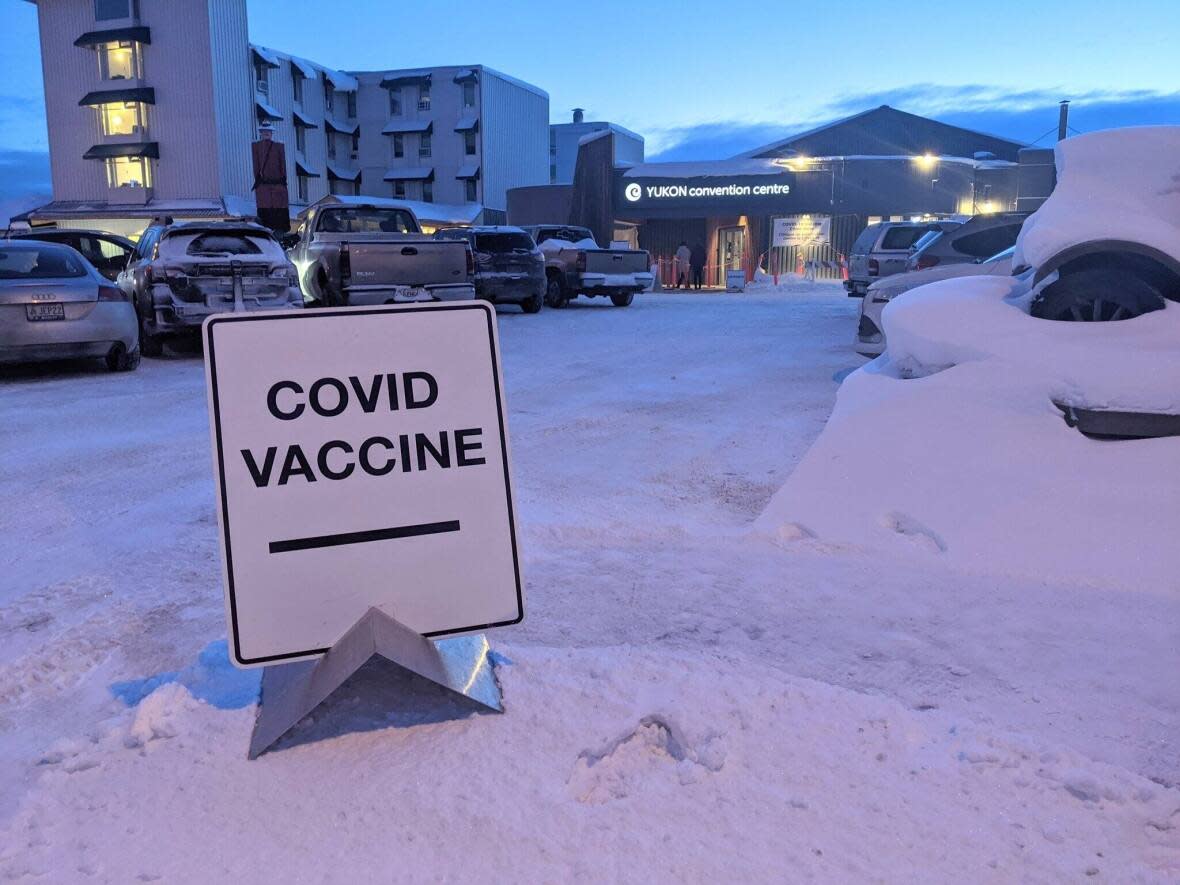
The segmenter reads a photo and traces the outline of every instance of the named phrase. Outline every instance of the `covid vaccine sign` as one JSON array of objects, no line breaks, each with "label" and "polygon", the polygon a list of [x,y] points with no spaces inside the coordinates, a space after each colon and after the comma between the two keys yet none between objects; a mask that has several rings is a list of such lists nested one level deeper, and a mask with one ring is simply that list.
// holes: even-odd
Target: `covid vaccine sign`
[{"label": "covid vaccine sign", "polygon": [[204,327],[206,371],[222,548],[226,605],[234,663],[251,667],[320,656],[372,606],[426,636],[440,636],[514,624],[524,616],[495,313],[485,302],[222,315],[209,318]]}]

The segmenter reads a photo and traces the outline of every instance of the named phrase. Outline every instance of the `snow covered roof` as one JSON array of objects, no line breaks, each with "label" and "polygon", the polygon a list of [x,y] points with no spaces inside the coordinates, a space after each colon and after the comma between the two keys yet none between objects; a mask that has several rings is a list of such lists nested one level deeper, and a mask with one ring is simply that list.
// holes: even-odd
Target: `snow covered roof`
[{"label": "snow covered roof", "polygon": [[587,144],[612,134],[611,128],[603,128],[587,133],[579,138],[578,142],[579,146]]},{"label": "snow covered roof", "polygon": [[270,121],[275,121],[283,119],[282,114],[262,99],[255,97],[256,110],[260,118]]},{"label": "snow covered roof", "polygon": [[297,71],[306,79],[314,79],[318,76],[316,66],[312,63],[294,56],[288,56],[289,61],[293,69]]},{"label": "snow covered roof", "polygon": [[430,165],[423,166],[412,166],[396,167],[388,169],[384,177],[385,181],[414,180],[421,180],[432,179],[434,176],[434,167]]},{"label": "snow covered roof", "polygon": [[320,68],[324,76],[333,86],[337,91],[352,92],[357,91],[359,85],[356,78],[346,73],[328,68]]},{"label": "snow covered roof", "polygon": [[351,170],[328,161],[327,165],[328,177],[340,180],[353,181],[357,181],[360,176],[360,170]]},{"label": "snow covered roof", "polygon": [[681,178],[731,177],[749,175],[772,175],[788,173],[788,169],[770,159],[734,159],[729,160],[688,162],[644,163],[632,165],[623,173],[624,177]]},{"label": "snow covered roof", "polygon": [[280,68],[281,64],[279,55],[273,51],[257,45],[251,44],[251,50],[255,57],[264,64],[272,68]]},{"label": "snow covered roof", "polygon": [[285,60],[306,79],[315,79],[321,74],[339,91],[351,92],[357,90],[358,84],[356,78],[347,73],[329,68],[314,62],[256,44],[251,43],[250,48],[252,53],[270,67],[275,68],[281,67],[281,62]]},{"label": "snow covered roof", "polygon": [[318,124],[305,115],[297,108],[293,108],[292,112],[294,120],[296,124],[305,128],[318,128]]},{"label": "snow covered roof", "polygon": [[39,220],[62,220],[85,217],[124,216],[141,218],[162,215],[201,217],[254,217],[257,213],[257,205],[252,197],[227,196],[221,199],[197,199],[149,200],[147,204],[141,205],[82,200],[72,201],[54,201],[13,217],[20,218],[32,216]]},{"label": "snow covered roof", "polygon": [[358,125],[354,123],[352,124],[342,123],[329,117],[325,117],[324,123],[326,131],[334,131],[351,136],[357,132]]}]

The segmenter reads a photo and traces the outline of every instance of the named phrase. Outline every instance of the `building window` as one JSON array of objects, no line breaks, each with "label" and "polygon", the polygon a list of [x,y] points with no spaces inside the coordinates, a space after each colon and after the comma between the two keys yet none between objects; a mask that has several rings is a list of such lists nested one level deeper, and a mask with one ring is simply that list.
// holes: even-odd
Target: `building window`
[{"label": "building window", "polygon": [[140,77],[139,44],[131,41],[122,41],[102,44],[97,47],[100,76],[102,80],[115,80],[136,79]]},{"label": "building window", "polygon": [[463,134],[464,148],[464,153],[468,156],[475,156],[477,148],[475,130],[465,130]]},{"label": "building window", "polygon": [[255,71],[256,91],[263,96],[269,96],[269,66],[259,61],[255,61],[254,66]]},{"label": "building window", "polygon": [[359,128],[351,137],[351,145],[350,158],[354,161],[358,159],[359,153]]},{"label": "building window", "polygon": [[356,118],[357,114],[357,92],[351,92],[346,93],[346,110],[348,118]]},{"label": "building window", "polygon": [[389,112],[391,116],[400,116],[402,113],[401,99],[399,90],[390,89],[389,94]]},{"label": "building window", "polygon": [[139,13],[137,0],[94,0],[95,20],[100,21],[115,19],[138,18]]},{"label": "building window", "polygon": [[299,200],[304,203],[309,202],[309,180],[308,176],[302,175],[297,175],[297,196]]},{"label": "building window", "polygon": [[401,180],[393,182],[393,196],[396,198],[402,199],[406,198],[406,186],[405,181]]},{"label": "building window", "polygon": [[330,159],[336,159],[336,140],[332,132],[326,132],[327,150],[327,157]]},{"label": "building window", "polygon": [[295,125],[295,140],[297,152],[306,155],[306,131],[304,127],[300,125]]},{"label": "building window", "polygon": [[135,188],[151,186],[151,170],[149,161],[143,157],[117,157],[106,159],[107,174],[109,186],[113,188]]},{"label": "building window", "polygon": [[418,99],[417,106],[419,110],[428,111],[431,109],[431,103],[430,82],[424,82],[419,85],[418,90]]},{"label": "building window", "polygon": [[303,81],[304,79],[298,70],[292,65],[292,75],[293,97],[295,102],[302,105],[303,99]]},{"label": "building window", "polygon": [[420,137],[419,148],[418,154],[420,158],[430,158],[432,155],[432,137],[430,132],[423,132]]},{"label": "building window", "polygon": [[465,80],[462,85],[462,99],[464,108],[473,108],[475,105],[475,80]]},{"label": "building window", "polygon": [[334,90],[332,84],[325,80],[324,87],[324,102],[326,114],[334,111]]},{"label": "building window", "polygon": [[422,202],[433,202],[433,183],[429,180],[424,180],[422,184]]},{"label": "building window", "polygon": [[557,168],[556,164],[550,164],[550,183],[556,183],[557,179]]},{"label": "building window", "polygon": [[105,136],[118,136],[141,135],[144,130],[144,112],[143,105],[138,102],[127,102],[125,103],[109,103],[98,106],[101,132]]},{"label": "building window", "polygon": [[477,185],[477,181],[473,178],[469,178],[465,180],[465,200],[468,202],[478,202]]},{"label": "building window", "polygon": [[393,158],[401,158],[405,156],[404,147],[404,136],[401,134],[394,134],[392,138],[393,146]]}]

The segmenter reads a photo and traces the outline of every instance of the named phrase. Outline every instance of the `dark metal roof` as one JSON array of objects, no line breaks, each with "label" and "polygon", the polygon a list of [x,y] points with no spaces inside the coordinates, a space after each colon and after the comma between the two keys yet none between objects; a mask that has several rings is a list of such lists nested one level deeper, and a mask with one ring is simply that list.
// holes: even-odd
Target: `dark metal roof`
[{"label": "dark metal roof", "polygon": [[131,41],[146,44],[151,44],[149,27],[143,26],[130,26],[94,31],[85,33],[74,41],[74,46],[85,47],[91,47],[102,44],[125,41]]},{"label": "dark metal roof", "polygon": [[115,89],[95,91],[87,94],[79,101],[79,106],[94,106],[111,103],[138,102],[154,104],[155,100],[154,88],[150,87]]},{"label": "dark metal roof", "polygon": [[320,173],[311,170],[300,160],[296,158],[295,165],[297,175],[301,175],[307,177],[313,177],[317,178],[320,177]]},{"label": "dark metal roof", "polygon": [[432,133],[433,129],[433,122],[429,120],[409,120],[393,119],[382,130],[382,134]]},{"label": "dark metal roof", "polygon": [[952,125],[882,105],[761,147],[740,155],[749,158],[804,156],[821,157],[881,155],[886,156],[931,154],[945,156],[971,157],[978,151],[989,151],[1002,160],[1015,162],[1022,144],[1016,141]]},{"label": "dark metal roof", "polygon": [[83,154],[83,159],[100,159],[122,157],[138,157],[159,158],[158,142],[141,142],[139,143],[104,144],[93,146]]},{"label": "dark metal roof", "polygon": [[356,133],[358,128],[357,124],[343,124],[326,116],[324,123],[326,130],[348,135],[352,135]]},{"label": "dark metal roof", "polygon": [[478,72],[474,69],[466,69],[457,73],[453,78],[453,82],[460,83],[467,81],[478,81]]},{"label": "dark metal roof", "polygon": [[414,167],[397,167],[389,169],[384,176],[384,180],[388,181],[411,180],[434,180],[434,166],[416,166]]},{"label": "dark metal roof", "polygon": [[458,122],[455,127],[455,132],[464,132],[469,130],[478,131],[479,127],[479,118],[477,112],[472,111],[465,114]]}]

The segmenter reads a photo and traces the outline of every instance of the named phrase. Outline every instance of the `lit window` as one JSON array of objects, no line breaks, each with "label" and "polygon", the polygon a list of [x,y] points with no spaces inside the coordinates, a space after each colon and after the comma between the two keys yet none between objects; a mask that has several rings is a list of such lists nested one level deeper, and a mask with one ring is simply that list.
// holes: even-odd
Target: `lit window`
[{"label": "lit window", "polygon": [[422,202],[433,202],[433,184],[429,179],[422,182]]},{"label": "lit window", "polygon": [[419,158],[430,158],[432,155],[432,135],[428,132],[423,132],[420,137],[419,150]]},{"label": "lit window", "polygon": [[142,104],[138,102],[127,102],[125,103],[111,103],[98,106],[102,135],[107,136],[122,136],[143,134],[144,128],[144,113]]},{"label": "lit window", "polygon": [[138,188],[151,186],[151,169],[149,161],[143,157],[116,157],[107,159],[106,163],[109,186],[113,188]]},{"label": "lit window", "polygon": [[97,48],[97,54],[99,62],[100,76],[103,80],[114,80],[137,79],[140,75],[139,52],[139,45],[131,40],[101,44]]},{"label": "lit window", "polygon": [[465,155],[471,156],[476,154],[476,136],[474,130],[466,130],[463,134]]},{"label": "lit window", "polygon": [[475,107],[475,82],[472,80],[467,80],[462,84],[463,104],[465,108]]},{"label": "lit window", "polygon": [[465,179],[465,200],[468,202],[478,202],[477,189],[477,184],[474,178]]}]

